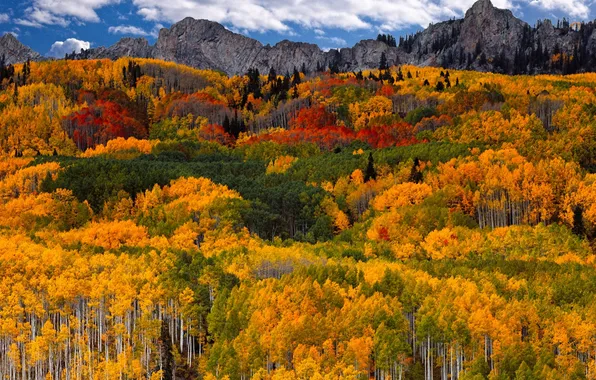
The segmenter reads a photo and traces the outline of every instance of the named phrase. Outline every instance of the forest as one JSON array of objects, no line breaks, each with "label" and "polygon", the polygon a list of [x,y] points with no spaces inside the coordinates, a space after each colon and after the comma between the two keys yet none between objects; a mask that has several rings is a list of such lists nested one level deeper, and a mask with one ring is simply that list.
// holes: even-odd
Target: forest
[{"label": "forest", "polygon": [[[378,69],[340,74],[329,68],[312,73],[298,67],[291,73],[259,73],[256,69],[235,77],[158,60],[124,58],[116,60],[58,60],[9,65],[0,64],[0,379],[231,379],[517,380],[596,379],[596,74],[516,76],[409,66],[389,67],[382,58]],[[393,45],[394,38],[378,36]]]}]

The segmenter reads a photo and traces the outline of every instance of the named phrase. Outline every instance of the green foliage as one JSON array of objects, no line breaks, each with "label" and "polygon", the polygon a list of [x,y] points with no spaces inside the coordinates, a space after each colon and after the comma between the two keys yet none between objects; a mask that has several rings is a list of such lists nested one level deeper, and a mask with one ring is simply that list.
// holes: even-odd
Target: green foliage
[{"label": "green foliage", "polygon": [[[409,112],[406,116],[404,120],[410,124],[415,125],[419,122],[424,118],[430,117],[436,115],[436,111],[434,108],[426,107],[421,107]],[[441,83],[443,82],[438,82]]]}]

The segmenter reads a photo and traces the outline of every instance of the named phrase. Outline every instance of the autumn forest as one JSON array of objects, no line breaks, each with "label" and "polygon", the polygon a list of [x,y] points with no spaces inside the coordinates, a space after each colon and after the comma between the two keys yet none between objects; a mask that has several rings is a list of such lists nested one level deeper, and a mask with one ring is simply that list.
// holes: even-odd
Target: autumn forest
[{"label": "autumn forest", "polygon": [[382,58],[377,70],[339,74],[333,67],[311,72],[299,67],[288,73],[250,71],[235,77],[158,60],[124,58],[117,60],[60,60],[9,65],[0,64],[0,379],[283,379],[468,380],[596,379],[596,74],[513,76],[409,66],[390,67]]}]

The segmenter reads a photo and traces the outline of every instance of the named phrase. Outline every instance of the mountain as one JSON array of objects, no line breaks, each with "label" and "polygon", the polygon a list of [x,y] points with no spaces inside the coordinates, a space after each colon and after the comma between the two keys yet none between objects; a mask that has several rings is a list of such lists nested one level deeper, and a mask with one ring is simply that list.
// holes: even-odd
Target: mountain
[{"label": "mountain", "polygon": [[5,57],[5,64],[12,64],[20,62],[24,62],[28,60],[36,60],[41,58],[40,54],[37,53],[17,40],[12,34],[8,33],[0,37],[0,57]]},{"label": "mountain", "polygon": [[[517,74],[526,73],[568,73],[596,70],[596,26],[593,22],[571,26],[566,21],[556,27],[549,21],[540,22],[534,27],[515,17],[511,11],[495,8],[489,0],[478,0],[466,13],[464,18],[434,24],[414,35],[400,38],[399,46],[393,47],[376,40],[363,40],[351,48],[323,51],[317,45],[285,40],[271,46],[231,31],[216,22],[187,18],[160,31],[156,44],[152,46],[144,38],[123,38],[113,46],[94,48],[73,57],[80,59],[94,58],[149,57],[172,61],[198,68],[219,70],[231,75],[246,73],[249,68],[257,68],[262,74],[267,72],[273,67],[280,74],[303,68],[309,71],[330,68],[341,71],[355,71],[377,67],[384,53],[390,65],[408,64]],[[26,59],[28,55],[22,53],[11,56],[12,62]]]},{"label": "mountain", "polygon": [[100,59],[106,58],[115,59],[128,56],[133,57],[141,57],[143,58],[152,56],[153,47],[149,45],[149,42],[143,38],[122,38],[120,41],[108,48],[102,47],[91,49],[87,58]]}]

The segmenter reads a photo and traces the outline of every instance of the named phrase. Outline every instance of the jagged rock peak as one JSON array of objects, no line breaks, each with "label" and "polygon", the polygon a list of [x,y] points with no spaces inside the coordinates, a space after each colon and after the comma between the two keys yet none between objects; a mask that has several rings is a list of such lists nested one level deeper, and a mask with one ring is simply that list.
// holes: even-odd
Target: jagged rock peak
[{"label": "jagged rock peak", "polygon": [[15,36],[10,33],[5,33],[0,39],[0,56],[5,56],[5,64],[12,64],[24,62],[28,60],[39,60],[42,56],[28,47],[22,44]]},{"label": "jagged rock peak", "polygon": [[510,18],[514,18],[513,14],[510,10],[506,9],[501,9],[496,7],[492,4],[491,0],[479,0],[473,4],[471,8],[465,13],[465,18],[490,18],[496,15],[500,14]]},{"label": "jagged rock peak", "polygon": [[470,9],[466,12],[466,17],[469,17],[473,15],[477,15],[484,14],[492,12],[497,9],[492,3],[491,0],[478,0],[478,1],[474,3]]}]

